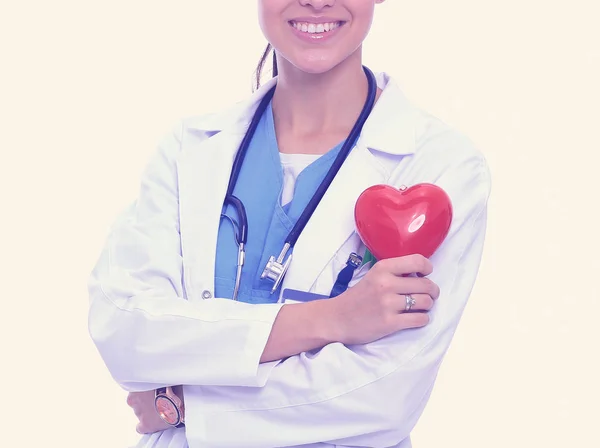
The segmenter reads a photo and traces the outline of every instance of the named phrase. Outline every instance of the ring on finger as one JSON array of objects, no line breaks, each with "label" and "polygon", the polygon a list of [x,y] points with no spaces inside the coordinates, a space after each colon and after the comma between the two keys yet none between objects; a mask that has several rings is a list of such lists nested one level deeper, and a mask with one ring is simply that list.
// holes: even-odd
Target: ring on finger
[{"label": "ring on finger", "polygon": [[416,303],[416,299],[413,298],[412,295],[408,294],[405,294],[405,298],[406,302],[405,311],[408,312],[409,312]]}]

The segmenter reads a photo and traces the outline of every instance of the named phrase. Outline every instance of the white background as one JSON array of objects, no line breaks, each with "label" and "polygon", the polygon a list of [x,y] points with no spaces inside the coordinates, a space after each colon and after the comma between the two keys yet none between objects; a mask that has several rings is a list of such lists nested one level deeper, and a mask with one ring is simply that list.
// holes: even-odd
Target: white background
[{"label": "white background", "polygon": [[[487,156],[494,182],[485,254],[477,286],[440,373],[433,396],[414,433],[414,447],[599,447],[599,311],[598,167],[600,144],[600,46],[598,1],[484,0],[390,0],[379,8],[373,30],[365,46],[365,64],[393,74],[412,101],[455,126],[472,138]],[[126,394],[114,385],[87,335],[87,279],[115,215],[136,196],[140,174],[161,136],[181,117],[225,107],[249,94],[252,71],[265,43],[256,21],[256,2],[245,0],[97,1],[28,1],[3,3],[0,13],[0,193],[2,201],[0,273],[3,310],[0,314],[2,408],[0,412],[3,446],[123,447],[136,443],[135,420],[125,402]]]}]

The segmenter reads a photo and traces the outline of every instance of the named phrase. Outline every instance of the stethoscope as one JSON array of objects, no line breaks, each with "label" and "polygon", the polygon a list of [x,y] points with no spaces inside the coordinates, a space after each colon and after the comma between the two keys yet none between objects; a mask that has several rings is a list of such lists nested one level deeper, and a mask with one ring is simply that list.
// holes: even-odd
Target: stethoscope
[{"label": "stethoscope", "polygon": [[[261,275],[261,279],[266,279],[273,282],[271,295],[277,290],[283,279],[291,263],[292,255],[286,256],[298,239],[300,235],[358,138],[376,100],[377,86],[375,76],[368,68],[363,66],[368,82],[368,95],[362,110],[349,135],[328,172],[287,237],[278,258],[271,255]],[[243,161],[260,120],[275,92],[275,85],[263,98],[255,112],[251,122],[235,157],[221,216],[229,220],[236,230],[235,236],[238,247],[237,272],[232,300],[237,300],[245,257],[245,246],[247,242],[248,230],[248,222],[245,208],[241,200],[232,194],[239,176]],[[238,219],[238,223],[225,214],[225,209],[229,205],[235,208]]]}]

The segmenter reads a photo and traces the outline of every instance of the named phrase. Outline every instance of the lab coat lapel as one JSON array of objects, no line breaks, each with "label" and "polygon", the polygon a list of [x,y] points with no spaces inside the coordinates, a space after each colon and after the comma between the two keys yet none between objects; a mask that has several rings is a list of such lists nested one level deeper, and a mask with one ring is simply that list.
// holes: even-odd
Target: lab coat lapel
[{"label": "lab coat lapel", "polygon": [[312,286],[320,273],[343,244],[355,231],[354,206],[359,195],[367,188],[373,185],[385,182],[387,178],[386,172],[369,151],[360,141],[349,155],[312,216],[294,247],[292,262],[283,284],[283,288],[289,288],[307,290]]},{"label": "lab coat lapel", "polygon": [[[371,151],[387,153],[393,156],[412,155],[415,143],[414,110],[397,87],[384,73],[378,76],[378,85],[385,89],[364,128],[362,134],[303,231],[293,250],[292,263],[282,286],[306,290],[311,287],[342,245],[355,232],[354,207],[358,196],[368,187],[388,181],[393,173],[389,172]],[[235,154],[242,140],[258,102],[275,83],[274,79],[266,83],[247,101],[243,102],[224,114],[217,114],[189,125],[189,132],[218,133],[198,144],[190,145],[183,151],[179,166],[180,202],[180,218],[185,268],[185,279],[188,297],[196,299],[209,292],[214,296],[214,274],[218,231],[222,206]]]},{"label": "lab coat lapel", "polygon": [[[387,183],[394,177],[397,166],[402,158],[415,153],[415,118],[416,110],[403,94],[396,84],[386,74],[379,74],[378,85],[384,90],[364,127],[356,146],[351,152],[321,201],[294,247],[292,262],[282,288],[307,290],[313,287],[319,276],[341,247],[355,231],[354,208],[357,199],[366,188],[378,184]],[[379,159],[379,154],[386,154],[385,159]]]},{"label": "lab coat lapel", "polygon": [[273,79],[266,83],[249,98],[222,112],[189,120],[186,124],[188,135],[184,138],[182,155],[178,166],[180,207],[180,220],[185,282],[188,299],[206,299],[214,296],[214,280],[216,253],[220,216],[235,156],[258,104],[264,95],[269,91],[277,80]]},{"label": "lab coat lapel", "polygon": [[196,145],[192,145],[182,153],[179,166],[180,204],[180,220],[184,261],[186,267],[185,276],[188,299],[210,298],[214,293],[214,273],[217,241],[220,217],[234,157],[243,137],[243,133],[222,131]]}]

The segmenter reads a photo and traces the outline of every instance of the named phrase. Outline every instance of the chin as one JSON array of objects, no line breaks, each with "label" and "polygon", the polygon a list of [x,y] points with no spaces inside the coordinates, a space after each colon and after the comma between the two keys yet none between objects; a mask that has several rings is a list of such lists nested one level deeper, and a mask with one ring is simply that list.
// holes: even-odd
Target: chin
[{"label": "chin", "polygon": [[304,73],[317,75],[326,73],[332,70],[344,62],[345,58],[334,57],[330,57],[322,55],[301,55],[303,56],[288,59],[288,61],[295,69]]},{"label": "chin", "polygon": [[331,71],[337,64],[333,65],[329,63],[320,63],[318,64],[297,64],[299,65],[294,64],[295,68],[300,71],[307,74],[318,75],[326,73]]}]

